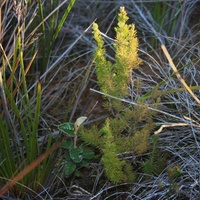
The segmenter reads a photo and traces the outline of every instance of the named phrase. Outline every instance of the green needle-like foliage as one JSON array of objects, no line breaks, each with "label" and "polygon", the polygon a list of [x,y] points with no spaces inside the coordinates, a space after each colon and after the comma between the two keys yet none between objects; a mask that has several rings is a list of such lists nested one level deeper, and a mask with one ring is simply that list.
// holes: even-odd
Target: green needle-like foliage
[{"label": "green needle-like foliage", "polygon": [[[131,82],[132,70],[139,68],[140,60],[137,55],[138,49],[138,39],[136,36],[137,33],[134,25],[128,25],[126,24],[128,17],[123,7],[120,8],[120,13],[118,17],[118,25],[115,29],[116,35],[116,39],[113,45],[115,50],[115,58],[116,62],[114,64],[107,60],[106,61],[105,53],[106,51],[104,46],[104,42],[102,38],[98,29],[98,26],[95,22],[93,26],[94,39],[96,40],[97,46],[96,51],[94,56],[96,63],[96,70],[98,82],[102,92],[118,97],[124,98],[128,93],[128,89],[127,85]],[[109,99],[109,102],[111,102],[113,108],[122,111],[123,107],[119,101]],[[107,107],[109,107],[111,103],[106,103]]]},{"label": "green needle-like foliage", "polygon": [[134,25],[127,25],[126,23],[128,19],[127,15],[123,7],[120,8],[120,13],[118,17],[118,27],[115,28],[116,34],[116,40],[114,46],[116,54],[115,55],[116,63],[112,64],[111,62],[106,60],[105,55],[104,41],[103,40],[98,29],[98,26],[95,22],[93,26],[94,34],[94,38],[98,45],[95,53],[96,69],[97,76],[98,80],[98,84],[100,85],[102,92],[110,94],[119,97],[123,97],[128,94],[127,84],[130,82],[131,72],[132,69],[137,69],[139,65],[140,61],[137,54],[138,50],[138,40],[136,36],[136,31]]},{"label": "green needle-like foliage", "polygon": [[130,168],[129,164],[122,160],[118,160],[120,159],[117,157],[118,148],[117,150],[117,145],[114,141],[114,137],[111,130],[110,124],[110,120],[108,118],[104,127],[102,130],[102,131],[104,134],[104,146],[102,149],[104,155],[102,159],[102,161],[105,167],[105,171],[107,176],[113,183],[118,183],[122,181],[131,181],[134,179],[134,175]]},{"label": "green needle-like foliage", "polygon": [[[82,137],[85,142],[89,143],[99,148],[102,153],[102,162],[104,166],[106,175],[112,183],[117,183],[135,180],[135,173],[132,165],[118,156],[121,154],[128,151],[133,152],[138,155],[141,155],[149,149],[149,137],[154,125],[152,118],[153,112],[149,110],[147,105],[138,102],[138,107],[133,108],[124,104],[118,100],[114,100],[111,98],[106,98],[106,108],[111,109],[113,114],[107,119],[103,128],[97,133],[98,128],[94,126],[89,130],[82,131]],[[121,7],[118,17],[118,25],[115,29],[116,33],[116,39],[114,45],[116,62],[114,64],[107,60],[105,56],[106,51],[104,46],[104,42],[98,29],[98,25],[94,24],[93,28],[94,38],[96,41],[97,45],[94,57],[96,62],[96,72],[99,86],[102,92],[120,98],[125,98],[128,94],[128,84],[130,84],[132,77],[132,70],[139,68],[140,60],[138,57],[138,40],[136,36],[136,31],[134,25],[127,25],[126,23],[128,19],[127,15],[123,7]]]},{"label": "green needle-like foliage", "polygon": [[128,93],[127,89],[127,85],[130,80],[130,74],[132,69],[137,69],[139,65],[140,61],[137,54],[138,42],[136,35],[135,25],[127,25],[126,23],[128,19],[127,15],[123,7],[120,8],[120,13],[118,17],[118,27],[115,28],[116,34],[116,41],[114,47],[116,52],[115,57],[117,63],[113,64],[111,62],[106,60],[105,55],[104,41],[103,40],[98,29],[98,26],[95,22],[93,26],[94,34],[94,38],[98,45],[95,53],[96,69],[97,76],[98,80],[98,84],[101,86],[101,91],[115,96],[122,97]]}]

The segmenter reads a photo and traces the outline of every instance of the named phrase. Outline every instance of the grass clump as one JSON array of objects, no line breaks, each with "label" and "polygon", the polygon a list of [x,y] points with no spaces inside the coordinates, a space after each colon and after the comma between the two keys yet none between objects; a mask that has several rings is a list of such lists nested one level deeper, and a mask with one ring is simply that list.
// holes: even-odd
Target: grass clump
[{"label": "grass clump", "polygon": [[[3,60],[1,90],[3,108],[3,112],[0,121],[1,126],[0,129],[0,139],[2,143],[0,150],[1,154],[0,161],[1,165],[0,170],[2,178],[1,177],[0,181],[3,186],[9,179],[11,179],[35,160],[44,150],[48,150],[52,143],[52,136],[50,132],[46,144],[42,146],[39,143],[38,138],[40,115],[42,90],[41,89],[41,84],[39,80],[35,88],[35,93],[32,97],[28,92],[28,88],[26,80],[23,52],[21,44],[21,39],[20,32],[18,32],[18,39],[15,44],[15,52],[13,56],[13,60],[8,60],[5,54]],[[9,191],[18,196],[24,195],[28,186],[30,190],[37,191],[41,186],[37,183],[43,184],[49,175],[53,162],[53,153],[49,158],[23,178],[20,183],[11,188]],[[6,66],[11,66],[12,71],[17,66],[20,72],[18,77],[20,81],[18,82],[14,73],[10,75],[9,82],[6,82]],[[34,102],[32,102],[32,98],[34,98]]]},{"label": "grass clump", "polygon": [[[59,146],[58,144],[52,148],[56,140],[53,140],[53,132],[43,124],[42,111],[42,94],[43,90],[42,83],[42,78],[46,77],[43,73],[39,78],[37,72],[43,72],[47,73],[49,62],[56,39],[75,1],[71,0],[62,17],[58,15],[60,7],[66,3],[66,1],[50,1],[49,6],[51,7],[50,12],[45,10],[45,3],[41,1],[22,1],[2,1],[0,9],[0,14],[4,13],[0,18],[0,28],[1,32],[0,45],[0,49],[1,53],[0,58],[1,62],[0,75],[0,92],[1,96],[0,103],[2,107],[0,121],[0,184],[2,187],[0,191],[0,196],[7,192],[12,196],[18,198],[31,198],[31,196],[36,196],[40,197],[39,193],[51,185],[55,178],[54,167],[56,160],[56,150]],[[35,72],[33,80],[29,79],[30,72]],[[46,130],[43,131],[45,126]]]}]

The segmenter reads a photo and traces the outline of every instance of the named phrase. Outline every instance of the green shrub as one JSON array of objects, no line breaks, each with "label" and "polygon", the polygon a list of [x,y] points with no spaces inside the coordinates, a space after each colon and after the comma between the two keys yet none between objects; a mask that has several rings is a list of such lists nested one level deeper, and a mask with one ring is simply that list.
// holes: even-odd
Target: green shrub
[{"label": "green shrub", "polygon": [[[134,152],[134,154],[140,155],[146,152],[149,147],[149,137],[154,125],[152,118],[154,113],[148,109],[146,104],[138,102],[138,106],[134,108],[125,104],[118,100],[105,96],[105,108],[113,112],[108,119],[107,117],[104,127],[97,132],[98,128],[94,126],[90,129],[86,129],[82,132],[81,136],[85,142],[89,143],[97,147],[102,154],[102,162],[104,166],[106,175],[111,182],[116,183],[127,181],[133,181],[135,178],[135,174],[132,165],[118,156],[124,153],[126,151]],[[128,19],[127,15],[123,7],[121,7],[118,17],[118,25],[115,29],[116,33],[116,39],[113,45],[116,53],[115,56],[115,62],[114,64],[106,60],[104,42],[98,29],[98,25],[94,23],[93,28],[94,38],[96,41],[97,45],[94,57],[95,59],[97,79],[101,90],[104,94],[112,95],[113,97],[124,98],[129,94],[128,88],[128,84],[130,84],[132,77],[132,70],[138,69],[140,62],[137,52],[138,52],[138,41],[134,24],[128,26],[126,23]]]}]

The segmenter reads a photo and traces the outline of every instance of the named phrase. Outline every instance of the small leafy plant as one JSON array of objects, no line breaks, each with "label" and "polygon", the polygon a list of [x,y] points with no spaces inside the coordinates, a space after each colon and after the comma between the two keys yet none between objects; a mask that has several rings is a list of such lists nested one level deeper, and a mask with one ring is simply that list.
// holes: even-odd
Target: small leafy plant
[{"label": "small leafy plant", "polygon": [[83,167],[87,167],[89,164],[89,160],[94,158],[95,155],[93,151],[82,144],[81,145],[77,145],[77,139],[80,134],[78,130],[81,125],[87,118],[88,117],[79,117],[74,124],[69,122],[59,125],[59,129],[69,136],[73,138],[74,139],[69,139],[65,140],[62,144],[62,148],[66,150],[65,153],[64,164],[65,162],[64,169],[65,175],[68,176],[70,175],[77,170],[77,168]]}]

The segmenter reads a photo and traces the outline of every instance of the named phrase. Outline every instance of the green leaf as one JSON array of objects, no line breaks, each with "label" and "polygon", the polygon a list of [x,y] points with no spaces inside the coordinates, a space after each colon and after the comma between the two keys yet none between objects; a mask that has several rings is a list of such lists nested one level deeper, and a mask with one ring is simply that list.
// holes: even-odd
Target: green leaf
[{"label": "green leaf", "polygon": [[75,163],[71,161],[70,161],[66,163],[65,166],[64,171],[66,176],[69,176],[70,175],[75,171],[76,167],[76,163]]},{"label": "green leaf", "polygon": [[61,147],[65,149],[69,149],[73,147],[73,141],[71,140],[67,140],[63,142],[62,143]]},{"label": "green leaf", "polygon": [[83,157],[82,152],[83,154],[83,150],[82,147],[76,147],[78,148],[74,148],[70,149],[70,156],[72,160],[76,163],[80,163],[82,161]]},{"label": "green leaf", "polygon": [[74,136],[74,124],[72,123],[67,122],[67,123],[62,124],[58,126],[59,129],[65,133],[71,136]]},{"label": "green leaf", "polygon": [[76,123],[78,127],[88,118],[85,116],[81,116],[83,117],[79,117],[76,121],[75,123]]},{"label": "green leaf", "polygon": [[82,153],[83,157],[83,158],[88,159],[93,159],[95,155],[94,152],[90,149],[86,149],[84,150],[83,151],[83,155]]},{"label": "green leaf", "polygon": [[81,166],[79,167],[83,167],[87,168],[89,166],[89,162],[87,160],[83,160],[79,165]]}]

